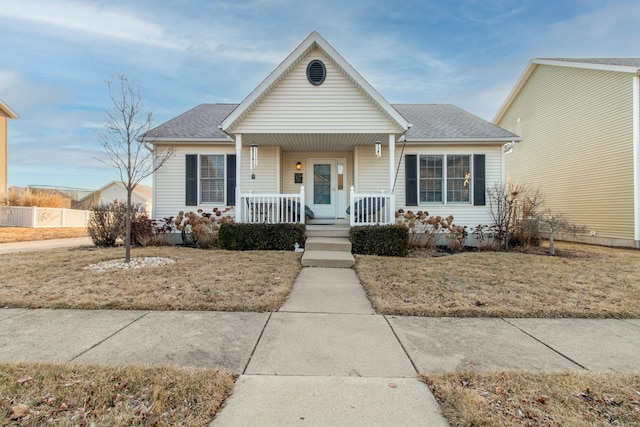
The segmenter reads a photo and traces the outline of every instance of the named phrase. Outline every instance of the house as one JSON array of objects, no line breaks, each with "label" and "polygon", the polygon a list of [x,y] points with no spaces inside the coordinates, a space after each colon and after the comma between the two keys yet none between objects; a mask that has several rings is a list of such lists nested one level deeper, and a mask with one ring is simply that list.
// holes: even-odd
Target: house
[{"label": "house", "polygon": [[0,196],[8,191],[8,120],[18,118],[18,115],[0,99]]},{"label": "house", "polygon": [[452,105],[418,104],[390,104],[331,46],[314,31],[239,104],[202,104],[149,131],[143,138],[158,148],[174,147],[174,154],[153,176],[153,217],[175,216],[179,211],[234,207],[236,222],[281,222],[304,221],[303,206],[307,206],[316,219],[351,221],[351,225],[394,223],[396,209],[426,210],[433,215],[454,215],[456,224],[474,226],[492,221],[486,190],[496,183],[502,183],[504,172],[503,145],[520,139],[514,134]]},{"label": "house", "polygon": [[557,58],[553,59],[535,59],[531,61],[495,117],[494,123],[522,137],[522,141],[513,145],[506,156],[507,171],[511,178],[539,189],[545,197],[545,205],[553,211],[564,213],[570,221],[586,227],[588,233],[580,239],[589,243],[640,248],[640,58]]},{"label": "house", "polygon": [[[125,187],[121,181],[112,181],[82,198],[78,203],[79,208],[88,210],[97,205],[115,202],[126,202],[127,198],[127,192]],[[152,188],[146,185],[138,184],[134,189],[132,193],[132,204],[143,206],[146,212],[150,213],[152,206]]]}]

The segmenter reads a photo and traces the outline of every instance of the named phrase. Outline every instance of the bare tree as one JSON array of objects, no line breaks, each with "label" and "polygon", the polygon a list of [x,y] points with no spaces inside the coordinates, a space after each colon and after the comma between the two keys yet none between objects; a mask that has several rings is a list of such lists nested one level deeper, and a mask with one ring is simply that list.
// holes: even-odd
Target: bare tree
[{"label": "bare tree", "polygon": [[118,170],[120,179],[127,192],[125,235],[125,261],[130,262],[131,243],[132,201],[132,194],[137,185],[156,171],[173,155],[175,149],[168,147],[160,147],[152,145],[148,140],[141,137],[152,128],[152,112],[143,112],[144,107],[137,85],[132,85],[125,76],[119,75],[115,83],[110,80],[106,82],[113,107],[106,111],[108,119],[104,131],[99,134],[105,155],[104,162]]},{"label": "bare tree", "polygon": [[574,224],[567,219],[563,213],[557,212],[554,213],[549,209],[538,216],[538,220],[541,224],[542,228],[549,232],[549,255],[555,255],[554,238],[556,233],[567,233],[574,237],[575,237],[586,232],[586,227]]}]

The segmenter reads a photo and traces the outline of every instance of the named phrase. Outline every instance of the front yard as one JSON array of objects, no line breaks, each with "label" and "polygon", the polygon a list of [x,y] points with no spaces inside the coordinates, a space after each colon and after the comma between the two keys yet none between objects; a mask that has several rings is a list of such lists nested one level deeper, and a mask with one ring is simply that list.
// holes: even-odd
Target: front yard
[{"label": "front yard", "polygon": [[[566,244],[560,243],[558,257],[520,253],[472,252],[435,257],[403,258],[357,256],[356,271],[378,313],[426,316],[539,317],[640,317],[640,251]],[[299,253],[284,252],[204,250],[182,247],[133,248],[132,256],[170,258],[176,263],[150,268],[101,272],[85,269],[92,264],[124,258],[123,248],[98,249],[94,248],[61,249],[0,255],[3,279],[0,285],[0,307],[174,310],[276,311],[285,300],[300,269]],[[233,378],[223,371],[164,368],[79,366],[71,364],[0,364],[0,425],[46,422],[74,423],[207,425],[233,387]],[[422,377],[432,390],[451,426],[525,426],[640,425],[640,375],[636,373],[536,373],[508,371],[483,373],[458,372]]]},{"label": "front yard", "polygon": [[556,243],[560,256],[550,257],[539,251],[535,253],[469,252],[445,256],[418,258],[390,258],[371,256],[357,256],[356,271],[377,312],[381,314],[424,316],[491,317],[553,317],[640,318],[640,251],[563,243]]}]

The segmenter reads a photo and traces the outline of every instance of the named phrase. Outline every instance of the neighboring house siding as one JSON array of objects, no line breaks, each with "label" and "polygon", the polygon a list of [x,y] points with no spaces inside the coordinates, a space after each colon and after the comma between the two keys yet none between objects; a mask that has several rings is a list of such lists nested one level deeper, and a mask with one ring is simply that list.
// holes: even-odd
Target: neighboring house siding
[{"label": "neighboring house siding", "polygon": [[8,118],[0,109],[0,196],[7,191],[8,187]]},{"label": "neighboring house siding", "polygon": [[587,226],[588,232],[595,231],[599,237],[634,239],[634,208],[632,92],[632,75],[625,73],[543,65],[538,65],[498,125],[521,136],[523,140],[506,157],[507,172],[512,181],[520,181],[539,189],[545,195],[545,205],[555,211],[564,212],[571,221]]},{"label": "neighboring house siding", "polygon": [[[265,97],[240,123],[233,133],[370,133],[374,132],[387,133],[394,133],[398,131],[389,118],[384,114],[332,63],[316,49],[308,55],[270,92]],[[322,60],[326,68],[326,79],[320,86],[313,86],[308,81],[306,75],[307,64],[314,59]]]},{"label": "neighboring house siding", "polygon": [[[446,217],[450,215],[454,216],[454,223],[471,228],[481,224],[493,224],[492,220],[489,197],[486,193],[501,183],[503,164],[502,146],[498,145],[490,146],[464,145],[434,145],[430,144],[420,145],[407,144],[403,154],[401,144],[396,145],[396,168],[402,154],[402,160],[400,164],[398,177],[395,189],[396,207],[414,211],[427,211],[431,215]],[[470,203],[459,204],[455,203],[421,203],[417,206],[406,206],[405,195],[405,157],[407,155],[485,155],[485,206],[475,206]]]}]

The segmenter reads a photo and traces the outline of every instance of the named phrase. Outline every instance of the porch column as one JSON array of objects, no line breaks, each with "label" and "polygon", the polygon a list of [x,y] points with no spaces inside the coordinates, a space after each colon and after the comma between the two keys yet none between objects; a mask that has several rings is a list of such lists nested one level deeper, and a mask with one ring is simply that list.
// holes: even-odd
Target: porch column
[{"label": "porch column", "polygon": [[395,134],[389,134],[389,180],[390,178],[389,185],[389,194],[394,192],[395,168]]},{"label": "porch column", "polygon": [[242,176],[242,134],[235,134],[236,148],[236,177],[235,206],[236,216],[235,221],[239,223],[242,222],[242,214],[243,216],[241,201],[241,192],[242,184],[241,180]]}]

